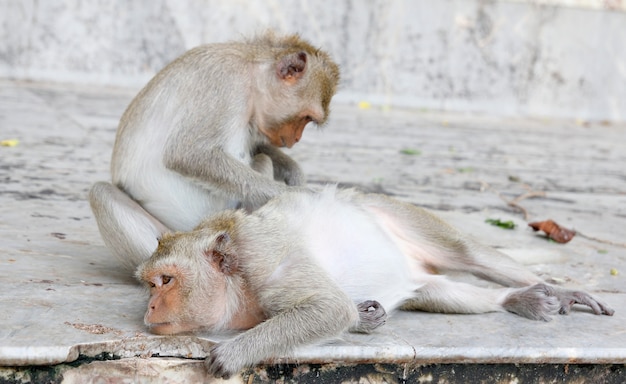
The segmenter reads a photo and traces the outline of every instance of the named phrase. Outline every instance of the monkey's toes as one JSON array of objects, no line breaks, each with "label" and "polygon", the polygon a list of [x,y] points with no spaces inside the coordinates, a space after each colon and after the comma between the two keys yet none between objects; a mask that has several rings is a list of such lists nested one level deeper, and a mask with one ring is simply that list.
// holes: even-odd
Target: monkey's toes
[{"label": "monkey's toes", "polygon": [[611,316],[614,314],[614,310],[606,304],[586,292],[576,291],[571,291],[563,290],[565,291],[555,293],[560,297],[561,305],[560,314],[569,314],[572,307],[576,304],[584,305],[590,307],[593,313],[597,315],[603,315]]},{"label": "monkey's toes", "polygon": [[380,303],[374,300],[368,300],[361,303],[357,304],[357,308],[359,315],[359,325],[352,330],[355,332],[368,333],[385,324],[387,316],[386,311]]},{"label": "monkey's toes", "polygon": [[615,312],[612,308],[607,305],[603,303],[599,303],[602,311],[602,314],[609,316],[613,316],[614,312]]}]

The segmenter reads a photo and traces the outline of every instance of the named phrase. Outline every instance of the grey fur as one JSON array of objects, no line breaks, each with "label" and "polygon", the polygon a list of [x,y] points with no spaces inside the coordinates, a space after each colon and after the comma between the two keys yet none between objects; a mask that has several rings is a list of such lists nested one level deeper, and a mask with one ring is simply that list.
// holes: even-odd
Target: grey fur
[{"label": "grey fur", "polygon": [[[203,256],[196,249],[211,249],[211,238],[229,238],[228,254],[237,258],[238,272],[233,276],[220,277],[237,284],[253,293],[268,319],[232,339],[215,346],[206,362],[208,370],[217,376],[226,378],[248,365],[269,358],[289,353],[294,347],[336,336],[345,331],[369,332],[384,322],[388,312],[398,309],[453,313],[482,313],[494,311],[509,311],[531,319],[546,320],[560,308],[560,313],[567,313],[573,304],[587,305],[597,314],[613,315],[613,310],[601,301],[585,293],[550,286],[505,255],[493,249],[479,244],[460,233],[426,210],[380,195],[328,188],[321,193],[291,192],[276,197],[255,212],[227,211],[206,220],[192,232],[181,234],[164,245],[139,269],[138,276],[156,264],[197,265],[203,263]],[[448,270],[465,271],[482,278],[499,283],[509,288],[488,289],[449,280],[445,275],[433,274],[434,270],[444,272]],[[193,280],[202,287],[199,291],[214,291],[213,281],[219,274],[209,279]],[[200,294],[192,304],[210,311],[213,304]],[[227,302],[240,303],[236,291],[222,295],[233,297]],[[207,330],[220,330],[213,325],[206,324]],[[388,275],[393,269],[398,275]],[[198,317],[193,323],[203,323]]]},{"label": "grey fur", "polygon": [[[90,202],[105,244],[125,265],[136,266],[147,258],[156,245],[155,238],[164,232],[191,230],[205,217],[224,210],[242,206],[252,210],[285,191],[305,185],[305,177],[298,164],[271,143],[267,134],[295,120],[323,124],[328,117],[330,101],[335,92],[339,76],[338,68],[328,55],[295,35],[281,36],[269,33],[245,41],[203,45],[190,50],[161,70],[139,93],[130,104],[120,120],[111,161],[112,184],[98,183],[90,192]],[[146,211],[149,223],[128,222],[125,209]],[[261,154],[267,157],[272,170],[270,177],[254,168],[268,166],[256,164],[255,156]],[[295,60],[302,66],[295,74],[289,66]]]}]

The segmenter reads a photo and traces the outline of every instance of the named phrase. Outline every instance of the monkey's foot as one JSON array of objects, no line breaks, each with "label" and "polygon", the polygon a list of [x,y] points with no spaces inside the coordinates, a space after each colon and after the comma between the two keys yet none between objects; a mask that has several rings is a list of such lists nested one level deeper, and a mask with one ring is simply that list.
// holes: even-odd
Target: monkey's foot
[{"label": "monkey's foot", "polygon": [[584,305],[590,307],[594,314],[611,316],[614,314],[614,310],[605,303],[585,292],[562,289],[562,288],[545,285],[550,294],[558,299],[560,305],[559,314],[568,315],[573,305],[578,304]]},{"label": "monkey's foot", "polygon": [[352,332],[359,333],[369,333],[375,329],[385,324],[386,322],[387,315],[385,310],[379,302],[372,300],[368,300],[356,305],[359,313],[359,324],[349,330]]},{"label": "monkey's foot", "polygon": [[614,310],[604,303],[585,292],[568,290],[543,284],[537,284],[529,287],[516,290],[507,296],[502,307],[508,311],[530,319],[547,321],[551,320],[550,315],[557,314],[568,314],[574,304],[578,304],[585,305],[591,308],[594,314],[599,315],[604,314],[612,317]]}]

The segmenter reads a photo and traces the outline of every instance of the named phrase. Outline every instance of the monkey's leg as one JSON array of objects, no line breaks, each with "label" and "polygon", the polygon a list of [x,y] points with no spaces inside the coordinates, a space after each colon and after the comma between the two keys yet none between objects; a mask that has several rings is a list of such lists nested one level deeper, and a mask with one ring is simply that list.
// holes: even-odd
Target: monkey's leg
[{"label": "monkey's leg", "polygon": [[149,258],[158,245],[158,238],[170,230],[122,191],[110,183],[104,182],[97,182],[91,189],[89,195],[90,204],[103,240],[108,249],[129,269],[133,270],[143,261]]},{"label": "monkey's leg", "polygon": [[429,276],[426,280],[426,284],[416,291],[415,296],[404,303],[401,308],[405,310],[421,310],[430,312],[453,313],[482,313],[498,311],[507,311],[534,320],[550,321],[550,315],[557,314],[568,314],[573,304],[582,304],[590,307],[595,314],[613,315],[614,311],[604,303],[583,292],[568,290],[543,284],[536,284],[530,287],[493,289],[477,287],[469,284],[451,281],[444,276]]},{"label": "monkey's leg", "polygon": [[595,314],[613,315],[613,310],[598,299],[584,292],[568,290],[546,285],[542,279],[506,255],[490,247],[480,244],[465,236],[431,213],[415,206],[395,200],[383,195],[366,195],[361,202],[375,216],[379,223],[388,233],[403,252],[419,264],[419,268],[429,267],[441,270],[457,270],[471,273],[478,277],[510,287],[529,287],[516,291],[525,298],[518,302],[514,293],[510,298],[506,310],[531,318],[545,318],[544,297],[548,296],[560,303],[559,313],[567,314],[574,303],[590,306]]},{"label": "monkey's leg", "polygon": [[495,282],[502,285],[516,287],[527,286],[544,282],[540,278],[506,255],[492,248],[478,243],[459,232],[435,215],[423,209],[410,204],[393,199],[387,196],[374,194],[366,194],[358,201],[375,216],[380,226],[384,228],[404,253],[421,264],[439,270],[454,270],[472,273],[481,278]]},{"label": "monkey's leg", "polygon": [[545,290],[531,288],[501,288],[493,289],[479,287],[464,283],[451,281],[444,276],[429,276],[426,280],[426,284],[417,290],[414,297],[408,300],[400,308],[404,310],[420,310],[429,312],[452,313],[471,314],[501,311],[509,311],[531,319],[548,321],[551,314],[556,314],[559,307],[559,299]]},{"label": "monkey's leg", "polygon": [[[447,253],[445,262],[439,265],[443,268],[465,270],[481,278],[512,287],[521,287],[510,291],[503,301],[497,301],[506,310],[528,318],[539,320],[549,320],[549,314],[553,312],[547,309],[556,306],[559,314],[568,314],[575,303],[590,307],[595,315],[613,315],[614,310],[599,299],[583,291],[576,291],[548,285],[530,271],[517,263],[512,259],[494,249],[476,244],[472,244],[468,241],[464,246],[469,248],[448,254]],[[440,256],[440,260],[445,258]],[[432,264],[437,266],[437,262]]]}]

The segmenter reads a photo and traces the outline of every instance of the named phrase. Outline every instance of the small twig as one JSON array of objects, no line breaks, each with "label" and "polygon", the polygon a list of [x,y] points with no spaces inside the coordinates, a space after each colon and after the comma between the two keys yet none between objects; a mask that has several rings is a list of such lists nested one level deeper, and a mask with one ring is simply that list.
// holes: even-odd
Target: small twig
[{"label": "small twig", "polygon": [[[481,190],[489,190],[493,192],[502,200],[508,205],[520,211],[523,215],[526,222],[528,222],[528,212],[525,208],[518,204],[521,201],[529,198],[538,197],[545,197],[546,193],[543,191],[537,191],[529,189],[529,191],[518,196],[512,200],[506,199],[500,192],[491,187],[487,182],[481,181],[480,182],[482,186]],[[596,242],[626,248],[626,243],[621,243],[595,237],[583,234],[579,231],[575,231],[577,235]]]},{"label": "small twig", "polygon": [[610,240],[602,239],[587,235],[584,234],[579,231],[576,231],[576,234],[589,240],[595,241],[600,243],[609,244],[607,245],[617,246],[621,247],[626,248],[626,243],[624,243],[614,242]]},{"label": "small twig", "polygon": [[518,196],[512,200],[509,200],[503,196],[500,192],[491,187],[487,182],[481,181],[482,189],[488,189],[495,193],[500,199],[504,201],[507,205],[516,209],[522,213],[525,221],[528,221],[529,215],[527,210],[522,206],[517,203],[521,202],[521,201],[529,198],[538,197],[545,197],[546,195],[544,191],[537,191],[531,190]]},{"label": "small twig", "polygon": [[525,208],[518,204],[521,201],[528,198],[539,197],[545,197],[546,195],[544,191],[530,191],[518,196],[512,200],[507,202],[508,205],[517,209],[521,210],[524,216],[524,220],[527,221],[529,217],[528,212]]}]

